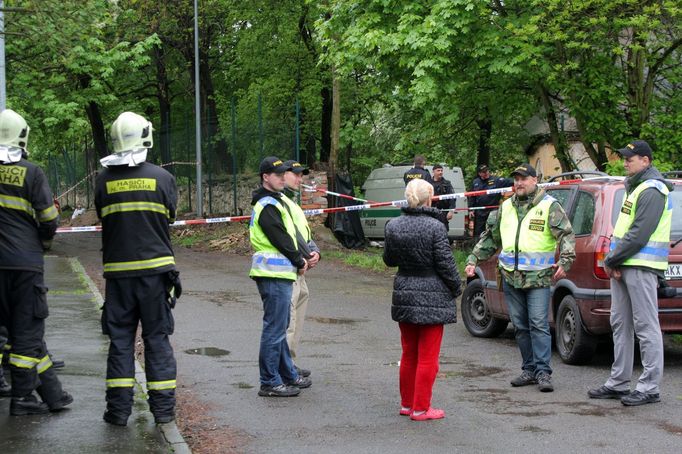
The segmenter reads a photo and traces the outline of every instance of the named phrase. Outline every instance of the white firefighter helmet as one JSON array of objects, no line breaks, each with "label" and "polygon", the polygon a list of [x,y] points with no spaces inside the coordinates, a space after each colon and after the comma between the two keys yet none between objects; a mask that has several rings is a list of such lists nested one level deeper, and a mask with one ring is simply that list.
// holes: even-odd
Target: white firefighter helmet
[{"label": "white firefighter helmet", "polygon": [[6,109],[0,112],[0,145],[2,145],[18,147],[26,151],[28,137],[30,129],[23,117],[12,110]]},{"label": "white firefighter helmet", "polygon": [[152,124],[143,117],[132,112],[122,112],[112,125],[110,131],[113,150],[116,154],[132,150],[147,149],[152,148],[153,144],[152,131]]}]

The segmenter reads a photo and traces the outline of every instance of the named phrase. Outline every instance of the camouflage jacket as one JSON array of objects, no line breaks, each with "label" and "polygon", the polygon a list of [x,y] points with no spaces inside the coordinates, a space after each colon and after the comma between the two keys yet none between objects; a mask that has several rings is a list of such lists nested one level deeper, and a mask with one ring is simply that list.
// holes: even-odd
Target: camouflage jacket
[{"label": "camouflage jacket", "polygon": [[[568,271],[576,257],[575,248],[575,238],[570,221],[559,203],[555,202],[551,205],[549,217],[550,230],[560,247],[560,256],[558,264]],[[475,265],[480,261],[488,259],[496,253],[501,246],[500,225],[499,211],[492,213],[487,222],[487,227],[480,239],[467,259],[467,264]],[[508,271],[498,267],[499,271],[507,283],[516,288],[527,288],[550,287],[551,279],[556,269],[550,268],[538,271]],[[529,210],[540,202],[545,195],[545,191],[539,188],[527,198],[522,199],[513,194],[511,199],[513,205],[516,209],[519,220],[526,216]]]}]

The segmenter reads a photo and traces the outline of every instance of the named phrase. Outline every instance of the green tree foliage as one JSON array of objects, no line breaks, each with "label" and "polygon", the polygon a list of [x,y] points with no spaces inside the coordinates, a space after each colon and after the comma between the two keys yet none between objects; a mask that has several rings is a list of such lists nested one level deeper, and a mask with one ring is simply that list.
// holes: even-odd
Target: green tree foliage
[{"label": "green tree foliage", "polygon": [[567,166],[565,132],[560,130],[558,118],[563,113],[576,117],[579,136],[597,166],[604,168],[607,147],[617,147],[633,137],[643,137],[655,144],[660,155],[673,160],[682,136],[675,127],[679,122],[680,46],[682,40],[679,1],[589,0],[568,2],[557,0],[513,0],[484,2],[472,0],[415,1],[399,0],[365,0],[356,2],[334,1],[330,4],[331,19],[319,21],[327,51],[325,57],[351,76],[370,67],[375,73],[372,80],[391,94],[392,99],[384,101],[416,114],[407,125],[401,124],[402,137],[419,150],[420,146],[434,152],[457,143],[468,145],[464,153],[452,150],[456,159],[472,158],[472,139],[479,128],[479,156],[485,149],[480,132],[488,126],[492,142],[498,137],[501,148],[494,151],[495,159],[511,157],[507,150],[528,142],[528,138],[512,132],[521,130],[533,113],[539,113],[547,120],[559,159]]},{"label": "green tree foliage", "polygon": [[[309,164],[328,161],[330,145],[332,67],[340,82],[341,140],[338,167],[351,171],[358,185],[371,170],[387,162],[410,162],[415,153],[425,154],[429,161],[461,166],[470,178],[477,163],[486,162],[503,172],[527,157],[524,152],[533,142],[526,125],[535,116],[549,124],[549,134],[564,168],[572,165],[566,154],[568,138],[560,118],[575,117],[578,137],[597,166],[604,169],[609,148],[617,148],[636,136],[651,141],[663,166],[682,166],[682,19],[680,0],[327,0],[321,3],[308,0],[204,0],[200,1],[200,81],[194,82],[193,13],[192,0],[6,0],[8,106],[26,115],[32,128],[31,147],[39,160],[75,149],[90,149],[90,166],[106,151],[106,128],[120,111],[133,110],[148,116],[155,125],[155,160],[190,160],[193,153],[194,85],[200,86],[206,156],[214,173],[231,170],[231,153],[237,153],[237,170],[254,169],[261,153],[295,157],[295,106],[298,99],[301,117],[299,156]],[[264,148],[261,152],[257,100],[261,100]],[[232,103],[236,105],[236,141],[232,141]]]},{"label": "green tree foliage", "polygon": [[[141,80],[132,76],[150,64],[149,49],[157,41],[153,35],[134,43],[120,39],[118,18],[122,12],[113,2],[99,1],[83,2],[75,0],[26,0],[4,3],[19,9],[6,15],[7,53],[8,107],[14,107],[26,114],[32,128],[31,143],[38,159],[44,158],[45,153],[82,144],[88,135],[92,138],[99,158],[106,154],[104,124],[120,107],[123,95],[129,104],[131,91],[143,84]],[[144,109],[143,105],[137,103],[127,110]]]}]

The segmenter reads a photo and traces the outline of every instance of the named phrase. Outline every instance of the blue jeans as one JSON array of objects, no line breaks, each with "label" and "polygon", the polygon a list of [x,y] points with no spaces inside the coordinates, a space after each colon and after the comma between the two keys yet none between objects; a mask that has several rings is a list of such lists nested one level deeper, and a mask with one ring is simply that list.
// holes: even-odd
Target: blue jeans
[{"label": "blue jeans", "polygon": [[289,322],[290,307],[292,294],[293,281],[283,279],[265,278],[256,278],[257,285],[263,304],[263,327],[260,344],[259,362],[260,374],[260,381],[262,385],[275,386],[295,381],[298,377],[286,340],[286,332]]},{"label": "blue jeans", "polygon": [[549,327],[548,315],[550,292],[548,287],[525,289],[514,288],[505,281],[503,286],[505,297],[511,320],[515,328],[515,335],[522,357],[522,369],[529,372],[535,376],[540,372],[553,373],[550,366],[551,352],[551,335]]}]

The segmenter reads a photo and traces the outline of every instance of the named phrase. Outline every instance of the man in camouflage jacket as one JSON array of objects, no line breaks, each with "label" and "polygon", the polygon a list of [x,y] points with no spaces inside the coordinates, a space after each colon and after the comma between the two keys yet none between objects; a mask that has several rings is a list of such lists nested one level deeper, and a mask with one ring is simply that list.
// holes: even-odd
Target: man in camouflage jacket
[{"label": "man in camouflage jacket", "polygon": [[[506,264],[507,270],[500,265],[499,270],[502,274],[505,299],[511,319],[515,327],[516,338],[523,358],[522,374],[511,382],[512,386],[523,386],[538,383],[541,391],[546,392],[553,391],[550,362],[551,354],[551,336],[549,328],[548,313],[550,295],[549,288],[553,280],[558,280],[564,277],[575,258],[575,238],[569,219],[560,204],[538,187],[535,169],[527,163],[516,168],[513,173],[515,193],[506,203],[510,204],[519,221],[516,228],[522,228],[516,237],[516,249],[518,250],[519,241],[529,230],[523,227],[525,218],[542,203],[549,206],[546,229],[560,249],[559,261],[554,264],[554,257],[544,268],[528,270],[519,259],[519,251],[509,256],[515,258]],[[502,205],[497,213],[489,217],[486,228],[467,260],[466,275],[474,278],[476,264],[493,256],[503,243],[501,227],[505,221],[501,213],[505,212]],[[536,219],[531,219],[530,229],[533,230],[533,223]],[[515,230],[506,230],[512,234],[516,234]],[[506,243],[514,244],[514,238]]]}]

